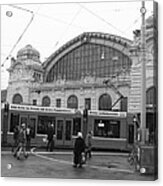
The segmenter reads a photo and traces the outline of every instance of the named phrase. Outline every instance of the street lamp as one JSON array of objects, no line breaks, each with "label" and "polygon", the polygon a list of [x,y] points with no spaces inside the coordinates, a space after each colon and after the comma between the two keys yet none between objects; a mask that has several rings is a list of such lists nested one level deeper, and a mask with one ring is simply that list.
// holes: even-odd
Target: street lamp
[{"label": "street lamp", "polygon": [[146,40],[145,35],[146,37],[145,24],[145,15],[146,11],[145,6],[145,1],[142,1],[142,6],[140,10],[140,11],[142,15],[142,19],[141,34],[141,123],[140,127],[141,133],[141,143],[142,145],[145,144],[146,138],[146,106]]}]

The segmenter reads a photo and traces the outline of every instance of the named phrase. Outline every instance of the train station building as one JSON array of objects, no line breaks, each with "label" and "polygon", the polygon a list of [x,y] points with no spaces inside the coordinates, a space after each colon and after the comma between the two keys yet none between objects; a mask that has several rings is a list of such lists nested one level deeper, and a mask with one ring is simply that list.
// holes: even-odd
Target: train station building
[{"label": "train station building", "polygon": [[[140,31],[136,30],[134,33],[134,37],[133,41],[114,35],[106,33],[86,32],[72,39],[56,51],[43,62],[40,61],[40,53],[30,45],[27,45],[18,51],[16,59],[12,58],[10,67],[8,70],[10,75],[9,80],[9,84],[7,90],[7,102],[10,103],[57,107],[81,109],[82,110],[86,107],[91,110],[113,110],[133,112],[140,112],[140,102],[141,70],[140,59],[141,55],[140,46]],[[153,54],[154,42],[153,18],[149,17],[146,21],[146,36],[147,50],[146,55],[147,59],[146,68],[146,73],[147,105],[152,108],[154,91],[155,61]]]},{"label": "train station building", "polygon": [[[85,32],[66,43],[56,51],[49,56],[46,61],[42,62],[40,60],[40,51],[39,51],[29,44],[18,51],[16,59],[12,58],[9,70],[9,83],[7,89],[7,102],[15,104],[62,108],[69,108],[76,109],[76,112],[81,112],[86,108],[92,111],[113,111],[133,113],[140,113],[141,105],[140,97],[141,95],[141,52],[140,47],[141,33],[139,29],[134,32],[134,38],[131,40],[116,35],[112,35],[108,33],[90,32]],[[150,113],[154,112],[156,104],[156,89],[155,85],[156,75],[156,62],[157,60],[153,54],[155,49],[154,34],[154,28],[153,17],[149,17],[146,21],[146,87],[147,109],[149,113],[149,117],[148,122],[150,122]],[[41,118],[40,121],[45,119]]]}]

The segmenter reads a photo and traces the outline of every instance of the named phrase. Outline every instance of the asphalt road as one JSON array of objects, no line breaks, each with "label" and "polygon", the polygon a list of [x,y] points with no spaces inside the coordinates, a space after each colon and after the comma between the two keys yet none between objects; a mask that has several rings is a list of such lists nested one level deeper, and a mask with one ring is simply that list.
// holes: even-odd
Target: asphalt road
[{"label": "asphalt road", "polygon": [[43,178],[47,178],[70,179],[91,179],[114,180],[139,180],[150,181],[155,179],[152,175],[141,175],[134,171],[133,167],[127,162],[127,156],[120,154],[112,154],[106,153],[102,154],[94,153],[93,158],[87,161],[87,164],[82,167],[84,168],[74,168],[72,165],[72,160],[73,158],[71,152],[65,153],[67,152],[56,152],[52,154],[50,153],[34,153],[29,156],[27,160],[22,157],[20,161],[13,157],[11,153],[2,153],[1,158],[1,177],[8,177]]}]

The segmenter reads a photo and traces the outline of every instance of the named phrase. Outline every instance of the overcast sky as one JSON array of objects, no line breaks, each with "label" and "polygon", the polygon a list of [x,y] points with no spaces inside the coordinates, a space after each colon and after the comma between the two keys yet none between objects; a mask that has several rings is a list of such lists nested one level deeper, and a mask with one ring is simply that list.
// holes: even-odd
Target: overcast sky
[{"label": "overcast sky", "polygon": [[[67,42],[80,34],[84,32],[101,32],[113,34],[128,38],[129,39],[133,40],[133,30],[140,29],[141,23],[141,13],[140,15],[141,1],[121,2],[111,2],[95,3],[77,3],[55,4],[17,4],[16,7],[5,5],[1,5],[1,65],[3,62],[5,67],[1,67],[1,89],[5,89],[7,85],[8,79],[8,73],[6,70],[10,65],[10,60],[6,60],[4,63],[5,58],[10,54],[10,52],[15,44],[16,46],[11,54],[14,57],[16,57],[17,52],[26,45],[30,44],[40,52],[42,62],[61,46]],[[152,15],[153,11],[152,1],[147,1],[146,4],[147,13],[146,14],[146,18],[151,15]],[[34,18],[32,22],[26,31],[21,39],[16,45],[18,39],[21,35],[29,23],[32,17],[32,13],[27,10],[34,11]]]}]

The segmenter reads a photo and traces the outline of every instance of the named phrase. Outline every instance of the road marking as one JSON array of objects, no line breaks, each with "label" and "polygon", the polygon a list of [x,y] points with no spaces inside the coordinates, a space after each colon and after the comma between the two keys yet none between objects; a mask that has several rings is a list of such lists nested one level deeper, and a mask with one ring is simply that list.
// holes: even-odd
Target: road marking
[{"label": "road marking", "polygon": [[[132,170],[123,169],[117,168],[110,168],[97,166],[91,165],[85,164],[87,165],[83,165],[86,167],[90,167],[89,168],[108,171],[117,172],[133,173],[135,172]],[[72,162],[63,160],[56,159],[48,157],[44,155],[42,155],[36,152],[33,151],[35,150],[34,147],[31,151],[32,154],[38,157],[54,162],[61,163],[65,164],[72,165]]]},{"label": "road marking", "polygon": [[[127,157],[128,155],[128,153],[119,153],[105,152],[92,152],[92,155],[95,156],[122,156]],[[39,151],[38,153],[37,151],[37,154],[41,154],[46,155],[51,154],[49,155],[53,155],[57,154],[55,155],[61,155],[59,154],[64,155],[73,155],[73,152],[65,151],[67,152],[62,151],[64,152],[60,151],[50,152]],[[7,155],[8,154],[12,154],[12,152],[10,151],[1,151],[1,154]],[[28,152],[29,154],[35,150],[37,148],[33,148],[32,147],[31,152]]]}]

